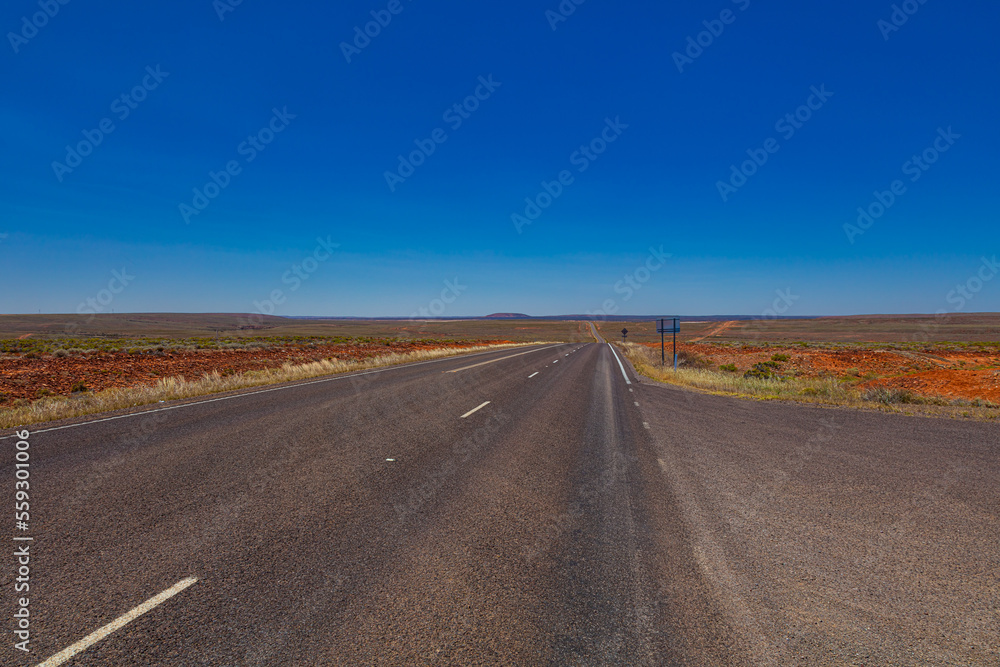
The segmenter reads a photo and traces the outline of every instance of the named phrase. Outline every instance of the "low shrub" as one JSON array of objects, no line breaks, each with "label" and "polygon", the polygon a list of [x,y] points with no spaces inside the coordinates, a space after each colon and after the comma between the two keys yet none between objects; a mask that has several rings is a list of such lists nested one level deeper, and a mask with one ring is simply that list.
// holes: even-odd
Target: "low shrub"
[{"label": "low shrub", "polygon": [[734,364],[733,363],[721,365],[719,367],[720,370],[730,372],[734,372],[732,373],[738,372],[738,367]]},{"label": "low shrub", "polygon": [[697,369],[711,369],[714,365],[710,359],[696,353],[680,350],[678,353],[678,366],[682,365],[688,368]]},{"label": "low shrub", "polygon": [[790,356],[786,354],[780,353],[775,353],[771,358],[772,361],[779,362],[787,362],[790,360]]},{"label": "low shrub", "polygon": [[881,387],[877,387],[867,390],[863,395],[864,399],[870,401],[888,405],[891,404],[912,404],[924,402],[919,397],[909,390]]},{"label": "low shrub", "polygon": [[743,378],[749,378],[770,380],[775,379],[782,379],[778,372],[780,367],[777,362],[770,361],[768,362],[761,362],[756,364],[750,369],[744,373]]}]

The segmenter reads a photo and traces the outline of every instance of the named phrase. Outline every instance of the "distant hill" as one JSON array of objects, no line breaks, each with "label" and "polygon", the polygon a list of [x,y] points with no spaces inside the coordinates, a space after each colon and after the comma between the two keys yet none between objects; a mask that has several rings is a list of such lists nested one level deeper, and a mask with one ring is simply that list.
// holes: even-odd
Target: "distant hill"
[{"label": "distant hill", "polygon": [[522,313],[495,313],[486,316],[482,319],[530,319],[530,316]]}]

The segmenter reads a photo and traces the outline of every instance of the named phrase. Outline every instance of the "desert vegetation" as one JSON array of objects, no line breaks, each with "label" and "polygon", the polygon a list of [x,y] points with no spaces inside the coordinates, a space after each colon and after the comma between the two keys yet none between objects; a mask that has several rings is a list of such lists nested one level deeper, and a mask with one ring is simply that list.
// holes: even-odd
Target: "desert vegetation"
[{"label": "desert vegetation", "polygon": [[[874,373],[863,373],[857,368],[850,368],[842,373],[821,372],[806,374],[794,364],[792,355],[778,352],[740,367],[734,362],[719,364],[711,356],[687,350],[678,353],[679,368],[675,373],[671,364],[661,365],[659,350],[647,345],[632,343],[616,343],[639,373],[661,382],[678,385],[706,392],[760,399],[791,400],[812,403],[848,406],[917,414],[946,414],[951,416],[990,419],[1000,418],[1000,405],[983,397],[957,397],[918,392],[890,385],[901,376],[885,379],[889,384],[877,384],[880,376]],[[753,347],[756,357],[763,356],[758,347]]]}]

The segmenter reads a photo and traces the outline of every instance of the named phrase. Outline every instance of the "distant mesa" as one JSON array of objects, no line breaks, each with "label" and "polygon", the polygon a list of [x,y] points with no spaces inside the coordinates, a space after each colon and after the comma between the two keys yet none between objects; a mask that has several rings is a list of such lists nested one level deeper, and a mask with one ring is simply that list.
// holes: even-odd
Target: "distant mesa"
[{"label": "distant mesa", "polygon": [[488,315],[483,319],[530,319],[529,315],[521,313],[495,313]]}]

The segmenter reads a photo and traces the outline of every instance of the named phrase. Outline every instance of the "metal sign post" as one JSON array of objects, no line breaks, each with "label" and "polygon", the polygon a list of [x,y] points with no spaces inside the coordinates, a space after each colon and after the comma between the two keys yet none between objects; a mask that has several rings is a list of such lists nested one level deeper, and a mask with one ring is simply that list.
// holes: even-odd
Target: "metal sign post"
[{"label": "metal sign post", "polygon": [[[679,316],[672,318],[660,318],[657,322],[657,332],[661,333],[661,364],[665,364],[664,339],[664,333],[673,333],[673,347],[674,369],[677,372],[678,362],[676,347],[676,336],[679,331]],[[669,320],[670,324],[666,324]]]},{"label": "metal sign post", "polygon": [[624,343],[627,336],[628,331],[627,328],[623,328],[621,332],[623,337],[623,341]]},{"label": "metal sign post", "polygon": [[678,366],[677,347],[676,343],[677,333],[679,329],[679,321],[675,318],[674,322],[673,333],[673,348],[674,370],[676,374]]}]

